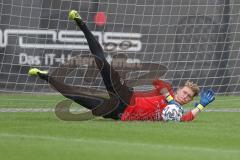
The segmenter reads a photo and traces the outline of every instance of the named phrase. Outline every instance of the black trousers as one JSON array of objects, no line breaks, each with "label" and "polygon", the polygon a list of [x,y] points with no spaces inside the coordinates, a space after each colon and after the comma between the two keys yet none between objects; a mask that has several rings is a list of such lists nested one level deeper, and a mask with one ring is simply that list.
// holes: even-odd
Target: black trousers
[{"label": "black trousers", "polygon": [[47,81],[57,90],[64,96],[74,101],[84,107],[91,110],[94,115],[98,116],[102,116],[105,118],[120,119],[121,115],[124,111],[127,106],[130,102],[133,92],[132,88],[129,88],[125,83],[121,81],[121,78],[117,72],[110,65],[107,61],[104,56],[104,52],[101,46],[90,31],[87,26],[82,20],[76,19],[76,23],[83,32],[87,40],[90,50],[93,55],[96,64],[100,72],[107,91],[109,95],[109,98],[105,98],[96,96],[89,95],[82,93],[80,89],[76,87],[64,84],[63,82],[56,79],[48,75],[39,74],[39,77]]}]

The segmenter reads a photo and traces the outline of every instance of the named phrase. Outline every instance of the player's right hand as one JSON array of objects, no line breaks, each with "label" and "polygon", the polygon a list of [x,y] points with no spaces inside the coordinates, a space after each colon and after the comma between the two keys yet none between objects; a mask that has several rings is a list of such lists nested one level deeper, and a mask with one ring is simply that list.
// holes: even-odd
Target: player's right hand
[{"label": "player's right hand", "polygon": [[175,101],[174,100],[172,96],[170,95],[169,94],[166,98],[166,99],[169,105],[170,104],[174,104],[180,107],[182,107],[180,104]]}]

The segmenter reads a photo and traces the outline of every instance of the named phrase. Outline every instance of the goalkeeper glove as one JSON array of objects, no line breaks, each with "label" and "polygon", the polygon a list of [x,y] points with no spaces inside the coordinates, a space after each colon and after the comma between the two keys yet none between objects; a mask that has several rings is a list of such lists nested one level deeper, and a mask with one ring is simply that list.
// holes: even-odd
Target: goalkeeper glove
[{"label": "goalkeeper glove", "polygon": [[160,90],[160,93],[165,96],[166,100],[168,103],[169,104],[174,104],[178,106],[180,108],[182,108],[182,106],[178,103],[175,101],[174,100],[174,99],[171,95],[167,89],[168,88],[164,88]]},{"label": "goalkeeper glove", "polygon": [[178,103],[175,101],[174,101],[173,97],[169,94],[170,95],[166,96],[166,101],[167,99],[168,104],[174,104],[178,106],[180,108],[182,108],[182,106]]},{"label": "goalkeeper glove", "polygon": [[196,106],[200,111],[204,111],[202,110],[210,103],[215,100],[214,92],[210,89],[206,90],[208,91],[202,91],[200,95],[200,102],[195,104],[195,108]]},{"label": "goalkeeper glove", "polygon": [[175,102],[172,96],[170,94],[166,96],[166,101],[167,99],[168,104],[174,104]]}]

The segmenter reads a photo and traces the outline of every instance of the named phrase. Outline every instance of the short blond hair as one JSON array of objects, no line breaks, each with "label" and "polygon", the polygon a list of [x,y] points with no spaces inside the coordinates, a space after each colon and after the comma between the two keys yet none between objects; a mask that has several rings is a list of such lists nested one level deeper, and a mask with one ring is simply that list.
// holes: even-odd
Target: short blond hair
[{"label": "short blond hair", "polygon": [[199,86],[195,83],[191,81],[188,80],[188,82],[187,80],[183,86],[184,88],[184,86],[188,87],[194,92],[194,96],[193,97],[197,96],[198,95],[200,91]]}]

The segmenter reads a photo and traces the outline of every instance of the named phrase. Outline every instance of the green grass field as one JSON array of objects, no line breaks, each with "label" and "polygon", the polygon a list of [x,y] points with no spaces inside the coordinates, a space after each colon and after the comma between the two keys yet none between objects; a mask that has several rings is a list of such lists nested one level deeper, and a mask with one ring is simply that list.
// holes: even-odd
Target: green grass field
[{"label": "green grass field", "polygon": [[[205,159],[203,160],[214,159],[219,160],[223,159],[240,160],[240,112],[207,112],[201,113],[195,121],[188,123],[177,123],[171,122],[167,123],[159,122],[124,122],[101,119],[101,118],[86,121],[70,122],[60,120],[55,116],[54,112],[0,112],[0,160],[22,160],[31,159],[58,160],[65,159],[70,160],[83,159],[81,160],[98,159],[110,160],[117,159],[127,159],[131,160],[136,159],[140,160],[153,159]],[[64,98],[62,96],[52,95],[0,94],[0,109],[7,108],[54,108],[56,104]],[[208,109],[230,109],[240,110],[240,97],[236,96],[224,97],[219,95],[214,104],[210,105]]]}]

